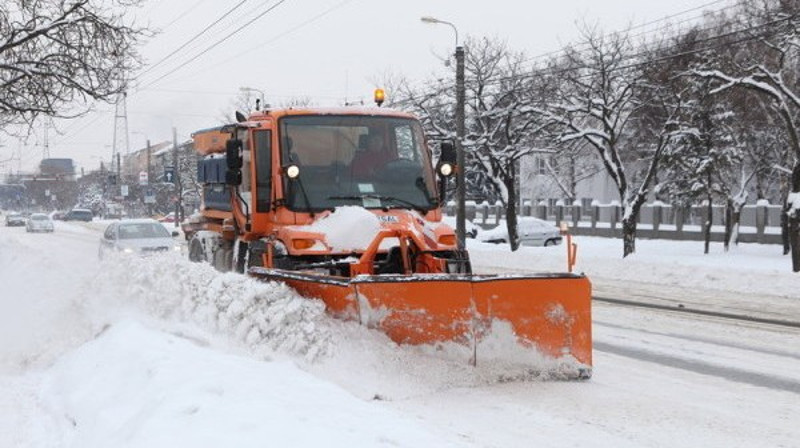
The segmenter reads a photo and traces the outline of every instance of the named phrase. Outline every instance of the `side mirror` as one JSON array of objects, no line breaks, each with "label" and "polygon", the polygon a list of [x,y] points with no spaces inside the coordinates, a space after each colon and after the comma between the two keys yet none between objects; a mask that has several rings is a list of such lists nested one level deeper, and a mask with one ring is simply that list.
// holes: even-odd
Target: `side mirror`
[{"label": "side mirror", "polygon": [[241,152],[242,146],[242,141],[238,139],[231,139],[226,142],[226,160],[227,168],[230,170],[242,169],[243,163]]},{"label": "side mirror", "polygon": [[240,169],[227,169],[225,176],[225,184],[232,186],[237,186],[241,185],[242,181],[242,173]]},{"label": "side mirror", "polygon": [[440,154],[439,164],[448,163],[451,165],[455,165],[457,161],[457,156],[454,144],[451,141],[441,142],[440,149]]},{"label": "side mirror", "polygon": [[181,234],[177,231],[172,231],[171,233],[172,237],[177,237]]}]

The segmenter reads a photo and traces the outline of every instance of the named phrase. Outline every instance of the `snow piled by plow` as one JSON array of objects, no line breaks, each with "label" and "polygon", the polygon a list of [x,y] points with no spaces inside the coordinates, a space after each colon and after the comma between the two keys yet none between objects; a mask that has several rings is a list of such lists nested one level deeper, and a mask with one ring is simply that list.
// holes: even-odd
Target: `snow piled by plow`
[{"label": "snow piled by plow", "polygon": [[105,264],[101,272],[92,282],[94,287],[104,292],[101,296],[112,297],[120,302],[138,305],[154,316],[167,319],[175,319],[195,323],[210,331],[232,336],[262,356],[268,356],[270,350],[301,356],[311,361],[329,352],[332,339],[323,302],[302,298],[283,284],[261,282],[243,275],[231,273],[219,273],[207,264],[190,263],[177,255],[142,259],[133,257],[115,257]]}]

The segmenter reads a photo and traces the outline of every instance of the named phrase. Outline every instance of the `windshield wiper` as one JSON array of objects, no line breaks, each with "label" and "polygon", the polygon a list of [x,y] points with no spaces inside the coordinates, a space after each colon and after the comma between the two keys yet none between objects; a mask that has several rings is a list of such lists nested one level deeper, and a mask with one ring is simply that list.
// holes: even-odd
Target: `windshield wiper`
[{"label": "windshield wiper", "polygon": [[335,196],[330,196],[326,199],[333,200],[351,200],[372,199],[376,199],[381,201],[392,202],[399,204],[405,205],[424,214],[427,211],[421,206],[409,201],[391,196],[372,194],[361,194],[357,195]]}]

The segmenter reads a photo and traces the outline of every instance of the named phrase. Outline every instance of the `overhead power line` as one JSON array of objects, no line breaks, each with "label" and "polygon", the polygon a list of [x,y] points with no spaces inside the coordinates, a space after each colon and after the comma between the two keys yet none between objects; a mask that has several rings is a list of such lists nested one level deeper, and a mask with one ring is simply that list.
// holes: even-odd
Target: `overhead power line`
[{"label": "overhead power line", "polygon": [[[254,51],[261,49],[265,46],[273,43],[321,19],[336,10],[354,1],[355,0],[344,0],[340,2],[291,28],[272,37],[267,40],[252,45],[247,49],[221,61],[216,62],[200,69],[197,72],[203,73],[231,61],[239,58]],[[185,79],[188,77],[182,77],[181,79]],[[191,77],[192,75],[187,76]]]},{"label": "overhead power line", "polygon": [[155,63],[150,65],[147,69],[142,72],[136,77],[137,79],[149,72],[179,52],[200,37],[235,11],[249,0],[242,0],[237,4],[229,9],[218,18],[177,48],[165,56]]},{"label": "overhead power line", "polygon": [[[662,26],[632,35],[631,37],[639,37],[675,26],[702,18],[705,13],[682,20],[678,22],[669,22],[671,19],[706,8],[713,5],[729,1],[731,0],[715,0],[692,8],[674,13],[670,15],[622,30],[616,31],[609,34],[613,36],[639,29],[658,23],[664,23]],[[563,52],[565,48],[555,50],[525,58],[522,62],[526,62],[539,59],[558,54]],[[734,3],[722,8],[713,10],[714,13],[719,13],[738,6],[738,3]],[[577,43],[574,48],[583,47],[588,47],[587,43]]]},{"label": "overhead power line", "polygon": [[237,28],[233,31],[217,41],[194,56],[166,73],[142,87],[146,88],[151,86],[196,60],[202,56],[252,24],[259,19],[275,9],[288,0],[279,0],[261,13],[257,15]]},{"label": "overhead power line", "polygon": [[[751,34],[738,39],[723,42],[719,44],[676,53],[669,54],[646,60],[638,60],[648,52],[636,53],[625,58],[619,62],[632,61],[627,64],[622,64],[608,70],[607,73],[611,73],[632,68],[641,67],[677,58],[705,52],[720,48],[739,44],[764,38],[777,33],[776,29],[768,29],[755,34]],[[574,67],[567,67],[555,69],[541,69],[522,74],[487,79],[485,86],[496,85],[505,81],[511,81],[539,76],[553,76],[590,68],[590,66],[585,65]],[[797,14],[783,18],[733,31],[696,40],[695,44],[709,42],[764,28],[797,18]],[[450,82],[439,87],[440,92],[454,88],[454,83]],[[667,51],[677,49],[678,45],[674,45],[663,49]],[[576,79],[591,77],[592,73],[577,76]],[[408,104],[408,99],[394,104],[399,105]]]}]

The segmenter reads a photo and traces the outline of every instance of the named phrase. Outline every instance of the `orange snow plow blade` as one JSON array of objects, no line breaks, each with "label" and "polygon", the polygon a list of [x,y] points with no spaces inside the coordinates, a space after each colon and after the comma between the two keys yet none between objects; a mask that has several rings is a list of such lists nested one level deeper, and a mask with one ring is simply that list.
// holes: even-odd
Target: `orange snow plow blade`
[{"label": "orange snow plow blade", "polygon": [[416,275],[387,275],[359,276],[352,279],[256,267],[250,269],[250,274],[263,279],[281,281],[296,289],[303,296],[322,299],[334,316],[360,321],[364,325],[382,330],[394,341],[401,344],[431,344],[453,342],[473,348],[478,363],[482,356],[480,342],[491,336],[492,331],[504,325],[512,331],[516,343],[522,347],[535,349],[548,358],[570,358],[589,370],[592,364],[591,311],[591,284],[585,276],[572,274],[514,275],[505,276],[436,274]]}]

